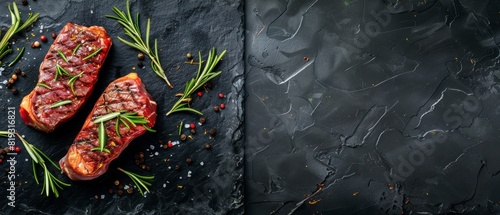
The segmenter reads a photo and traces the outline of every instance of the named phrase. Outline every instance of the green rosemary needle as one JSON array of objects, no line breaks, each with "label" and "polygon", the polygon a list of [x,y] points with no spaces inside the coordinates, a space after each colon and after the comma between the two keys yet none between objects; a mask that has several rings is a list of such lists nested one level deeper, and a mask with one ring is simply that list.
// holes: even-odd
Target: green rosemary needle
[{"label": "green rosemary needle", "polygon": [[55,168],[60,171],[59,167],[56,163],[40,150],[33,145],[29,143],[20,135],[16,133],[17,137],[21,140],[22,143],[32,160],[32,165],[33,175],[37,184],[40,184],[37,176],[35,163],[42,167],[43,171],[43,185],[42,189],[41,194],[45,193],[46,196],[49,196],[51,191],[57,199],[59,196],[59,191],[57,190],[62,190],[64,185],[66,187],[72,186],[71,185],[60,180],[56,177],[48,170],[47,163],[48,162]]},{"label": "green rosemary needle", "polygon": [[0,137],[8,137],[9,133],[8,131],[0,131]]},{"label": "green rosemary needle", "polygon": [[37,83],[37,86],[43,87],[48,89],[50,90],[53,89],[49,86],[45,84],[41,83]]},{"label": "green rosemary needle", "polygon": [[99,53],[102,49],[102,47],[101,47],[95,51],[84,58],[83,59],[83,60],[87,60],[92,58]]},{"label": "green rosemary needle", "polygon": [[126,35],[130,37],[131,41],[126,40],[120,37],[117,38],[127,45],[141,52],[146,54],[150,57],[152,70],[160,77],[165,81],[170,88],[173,88],[172,84],[171,84],[166,76],[159,59],[157,43],[157,39],[155,39],[153,50],[150,46],[150,19],[147,20],[146,26],[145,37],[145,41],[144,41],[139,25],[139,13],[136,14],[135,21],[132,17],[130,10],[129,0],[127,0],[126,5],[126,13],[115,6],[113,6],[112,10],[116,16],[110,15],[106,15],[106,17],[117,20],[119,24],[123,26]]},{"label": "green rosemary needle", "polygon": [[56,102],[51,105],[50,108],[54,108],[62,106],[68,104],[72,103],[72,100],[62,100],[57,102]]},{"label": "green rosemary needle", "polygon": [[81,47],[82,43],[79,43],[74,49],[72,52],[72,55],[75,55],[80,47]]},{"label": "green rosemary needle", "polygon": [[22,24],[21,25],[21,20],[20,13],[17,6],[15,2],[13,2],[12,7],[9,4],[8,7],[11,18],[11,25],[4,35],[0,41],[0,60],[8,54],[12,52],[12,49],[8,48],[9,42],[9,41],[13,36],[15,34],[26,28],[35,22],[39,15],[39,13],[33,14],[34,13],[29,13],[27,20]]},{"label": "green rosemary needle", "polygon": [[69,63],[69,62],[64,54],[61,50],[57,50],[59,56],[67,63]]},{"label": "green rosemary needle", "polygon": [[213,71],[215,67],[225,54],[227,50],[225,50],[217,56],[215,48],[211,48],[213,49],[209,53],[208,58],[206,62],[204,67],[202,68],[203,61],[201,56],[201,52],[198,53],[199,59],[198,70],[195,78],[193,78],[187,82],[186,87],[185,85],[184,93],[180,94],[180,98],[178,100],[173,106],[170,111],[166,114],[167,116],[175,112],[186,111],[198,114],[203,115],[201,112],[193,108],[189,107],[189,103],[191,100],[191,96],[194,92],[200,88],[206,83],[217,76],[221,74],[221,71],[215,72]]},{"label": "green rosemary needle", "polygon": [[10,67],[16,63],[21,57],[24,52],[25,48],[26,47],[22,47],[20,51],[16,56],[14,60],[11,62],[10,62],[8,66]]},{"label": "green rosemary needle", "polygon": [[56,66],[56,73],[54,79],[54,81],[58,81],[57,80],[59,76],[63,76],[64,75],[69,77],[73,77],[70,73],[58,64]]},{"label": "green rosemary needle", "polygon": [[139,190],[142,196],[143,195],[144,197],[145,193],[144,191],[143,193],[143,188],[144,190],[145,188],[146,192],[150,192],[148,188],[148,186],[149,186],[153,185],[148,181],[146,180],[153,180],[154,178],[154,176],[145,176],[139,175],[135,173],[127,171],[121,168],[116,168],[120,171],[126,174],[132,180]]},{"label": "green rosemary needle", "polygon": [[77,75],[73,76],[69,79],[68,84],[69,85],[71,90],[74,96],[75,95],[76,95],[74,87],[74,85],[76,81],[77,80],[82,77],[84,72],[82,72]]},{"label": "green rosemary needle", "polygon": [[99,127],[98,126],[98,131],[99,149],[102,153],[103,152],[105,148],[105,146],[107,142],[107,135],[106,130],[104,124],[105,123],[101,121]]}]

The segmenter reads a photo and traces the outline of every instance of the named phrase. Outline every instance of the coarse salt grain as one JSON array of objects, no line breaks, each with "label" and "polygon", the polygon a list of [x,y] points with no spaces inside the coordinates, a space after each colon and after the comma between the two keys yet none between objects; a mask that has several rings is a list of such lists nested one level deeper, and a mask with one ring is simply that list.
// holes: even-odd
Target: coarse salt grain
[{"label": "coarse salt grain", "polygon": [[150,144],[150,149],[153,150],[155,149],[155,146],[151,145]]},{"label": "coarse salt grain", "polygon": [[200,162],[200,165],[203,166],[204,164],[204,162]]},{"label": "coarse salt grain", "polygon": [[189,179],[191,177],[192,171],[188,171],[187,176]]},{"label": "coarse salt grain", "polygon": [[160,154],[157,152],[156,151],[154,155],[158,156]]},{"label": "coarse salt grain", "polygon": [[190,128],[190,124],[186,123],[184,126],[184,128]]},{"label": "coarse salt grain", "polygon": [[163,188],[167,187],[166,186],[165,182],[163,185]]},{"label": "coarse salt grain", "polygon": [[101,195],[101,199],[104,199],[105,197],[105,195]]}]

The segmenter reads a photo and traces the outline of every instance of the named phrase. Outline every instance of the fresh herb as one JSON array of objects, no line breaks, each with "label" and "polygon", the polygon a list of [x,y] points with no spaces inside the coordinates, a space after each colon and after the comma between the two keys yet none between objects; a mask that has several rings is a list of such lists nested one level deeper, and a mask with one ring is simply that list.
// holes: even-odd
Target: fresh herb
[{"label": "fresh herb", "polygon": [[57,164],[53,161],[45,154],[40,150],[33,145],[29,143],[20,135],[17,132],[16,134],[23,144],[25,148],[32,160],[33,175],[37,184],[40,184],[37,176],[35,163],[39,164],[42,168],[44,177],[43,178],[43,185],[41,193],[42,195],[45,191],[46,196],[49,196],[51,191],[57,199],[59,196],[59,190],[63,190],[63,186],[69,187],[71,185],[60,180],[51,173],[48,169],[47,165],[47,161],[59,171],[61,170]]},{"label": "fresh herb", "polygon": [[17,6],[15,2],[13,2],[12,9],[10,5],[8,7],[10,12],[11,18],[11,24],[10,28],[6,31],[3,37],[0,41],[0,60],[8,54],[12,52],[12,49],[8,48],[9,41],[13,36],[15,34],[19,32],[29,26],[35,22],[39,15],[39,13],[33,14],[34,13],[29,13],[28,18],[23,24],[21,24],[21,20],[20,13]]},{"label": "fresh herb", "polygon": [[118,137],[122,137],[121,136],[119,129],[120,124],[125,124],[123,125],[129,129],[131,124],[135,128],[139,123],[147,130],[151,132],[155,132],[156,131],[148,127],[149,121],[144,118],[144,116],[140,116],[135,112],[116,111],[118,112],[109,113],[96,118],[93,122],[95,124],[100,124],[98,128],[98,135],[100,147],[91,149],[93,151],[98,150],[102,152],[108,152],[110,151],[104,148],[107,141],[107,135],[104,124],[105,122],[116,118],[115,127],[115,131]]},{"label": "fresh herb", "polygon": [[69,63],[69,62],[66,57],[64,53],[60,50],[57,50],[59,56],[67,63]]},{"label": "fresh herb", "polygon": [[187,82],[184,91],[180,96],[179,100],[174,104],[170,111],[166,114],[167,116],[175,112],[186,111],[195,113],[200,115],[204,115],[201,112],[188,106],[191,100],[191,95],[206,83],[220,74],[221,74],[221,71],[215,72],[213,71],[215,67],[225,54],[226,50],[221,53],[218,56],[214,47],[209,53],[208,58],[203,69],[202,68],[203,61],[201,56],[201,52],[198,52],[199,60],[198,69],[196,77]]},{"label": "fresh herb", "polygon": [[181,121],[179,126],[178,135],[180,136],[182,132],[182,130],[183,122]]},{"label": "fresh herb", "polygon": [[72,101],[70,100],[62,100],[57,102],[56,102],[51,105],[50,108],[54,108],[68,104],[72,103]]},{"label": "fresh herb", "polygon": [[69,79],[68,84],[69,85],[71,90],[74,96],[75,95],[76,95],[74,88],[74,85],[76,81],[77,80],[82,77],[84,72],[82,72],[77,75],[73,76]]},{"label": "fresh herb", "polygon": [[84,60],[87,60],[93,57],[99,53],[102,49],[102,47],[101,47],[95,51],[86,57],[82,59]]},{"label": "fresh herb", "polygon": [[79,43],[74,49],[72,52],[72,55],[75,55],[77,52],[79,48],[80,48],[83,43]]},{"label": "fresh herb", "polygon": [[0,131],[0,137],[8,137],[8,136],[10,132],[6,131]]},{"label": "fresh herb", "polygon": [[54,81],[58,81],[57,80],[59,76],[63,76],[64,75],[69,77],[73,77],[70,73],[58,64],[56,66],[56,73],[54,79]]},{"label": "fresh herb", "polygon": [[129,1],[127,0],[126,7],[126,13],[115,6],[114,5],[112,9],[116,16],[110,15],[106,15],[107,18],[115,19],[120,24],[124,27],[125,34],[130,37],[131,41],[128,41],[120,37],[117,38],[127,45],[138,50],[139,51],[148,55],[151,59],[151,66],[153,71],[160,77],[165,80],[169,87],[173,88],[165,74],[160,62],[159,57],[157,43],[157,39],[155,39],[154,44],[154,50],[150,46],[150,19],[147,20],[146,29],[145,42],[143,39],[141,31],[139,25],[139,13],[136,14],[135,21],[131,15]]},{"label": "fresh herb", "polygon": [[37,86],[43,87],[48,89],[50,90],[53,89],[49,86],[45,84],[41,83],[37,83]]},{"label": "fresh herb", "polygon": [[16,63],[21,57],[25,49],[23,46],[20,51],[12,62],[10,62],[8,66],[10,67]]},{"label": "fresh herb", "polygon": [[131,178],[134,183],[138,188],[141,194],[141,195],[145,195],[145,192],[143,192],[143,188],[144,190],[145,188],[146,192],[150,192],[148,188],[148,186],[151,186],[151,183],[146,180],[150,180],[154,179],[154,176],[145,176],[139,175],[135,173],[127,171],[121,168],[116,168],[120,171],[124,173]]},{"label": "fresh herb", "polygon": [[108,113],[108,114],[101,116],[97,118],[93,121],[95,124],[111,120],[115,118],[116,118],[115,128],[116,134],[120,137],[122,136],[121,135],[119,131],[119,125],[122,124],[129,129],[131,129],[130,128],[129,124],[135,127],[139,124],[141,125],[147,130],[151,132],[155,132],[156,131],[152,129],[147,126],[148,123],[149,125],[149,120],[145,119],[144,116],[140,116],[135,112],[116,111],[118,112],[116,112]]},{"label": "fresh herb", "polygon": [[98,150],[102,152],[105,151],[109,153],[109,150],[104,148],[107,142],[107,136],[106,129],[104,125],[104,121],[101,121],[98,128],[98,134],[99,148],[94,148],[90,150],[93,151]]}]

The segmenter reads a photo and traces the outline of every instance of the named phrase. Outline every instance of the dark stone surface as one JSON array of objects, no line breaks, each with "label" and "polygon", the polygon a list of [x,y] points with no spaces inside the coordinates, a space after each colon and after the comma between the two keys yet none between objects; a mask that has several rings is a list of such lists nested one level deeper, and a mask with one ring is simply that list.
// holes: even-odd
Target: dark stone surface
[{"label": "dark stone surface", "polygon": [[[0,183],[0,214],[241,214],[243,210],[243,92],[244,7],[242,1],[234,0],[212,1],[131,1],[132,12],[141,12],[141,23],[145,29],[146,18],[152,17],[151,30],[151,39],[158,38],[162,64],[170,80],[174,85],[174,89],[168,89],[167,85],[150,70],[149,59],[145,61],[146,68],[135,69],[158,104],[157,133],[148,133],[134,140],[119,158],[113,162],[106,174],[92,181],[82,182],[73,182],[58,172],[56,176],[66,182],[71,182],[71,187],[64,189],[58,199],[40,195],[41,186],[36,184],[32,176],[31,161],[24,149],[17,157],[15,181],[20,183],[16,188],[16,208],[7,205],[6,193],[8,178],[3,169],[9,167],[7,161],[1,164]],[[0,81],[8,79],[15,68],[19,67],[27,73],[27,78],[20,78],[15,86],[21,94],[14,96],[3,84],[0,90],[0,130],[6,130],[7,107],[16,107],[16,128],[27,140],[58,161],[66,152],[98,96],[111,81],[133,71],[137,61],[137,52],[120,42],[117,37],[125,37],[122,27],[116,21],[105,18],[105,14],[112,14],[111,6],[115,5],[125,10],[125,1],[92,1],[72,0],[34,1],[28,0],[28,6],[22,6],[20,1],[16,1],[24,19],[29,11],[40,12],[40,17],[33,27],[17,35],[13,48],[26,47],[23,59],[12,67],[4,66]],[[39,66],[53,40],[49,36],[53,32],[57,33],[69,21],[84,25],[103,25],[114,40],[114,44],[99,77],[99,81],[90,100],[74,118],[51,134],[45,134],[25,126],[17,113],[20,100],[33,89],[36,84]],[[213,87],[200,98],[194,98],[193,106],[204,113],[207,121],[203,126],[197,125],[197,132],[192,139],[166,150],[160,147],[160,141],[178,140],[177,127],[181,121],[185,123],[197,122],[199,117],[192,114],[182,113],[166,117],[165,114],[176,100],[174,94],[182,91],[186,81],[195,75],[197,66],[185,64],[186,54],[201,51],[205,58],[211,47],[229,51],[218,67],[224,74],[213,81]],[[136,192],[132,195],[117,196],[113,181],[118,178],[122,183],[131,184],[131,180],[116,170],[117,166],[145,175],[154,175],[152,192],[143,198]],[[10,24],[7,6],[12,1],[1,1],[0,6],[0,25],[3,33]],[[151,166],[151,171],[142,170],[134,164],[134,154],[139,151],[146,152],[145,163]],[[37,40],[42,33],[49,37],[49,43],[43,43],[40,49],[29,48],[30,42]],[[226,109],[218,113],[213,112],[212,107],[221,103],[226,103]],[[219,131],[212,140],[204,131],[214,127]],[[204,147],[204,143],[212,143],[212,149],[207,151]],[[18,51],[3,60],[9,63]],[[189,156],[194,162],[189,165],[184,162]],[[5,147],[8,141],[1,139],[0,146]],[[181,170],[175,172],[174,165],[181,165]],[[217,98],[219,93],[227,95],[224,99]],[[108,188],[114,188],[114,194],[108,193]],[[189,134],[189,129],[183,129],[184,133]]]},{"label": "dark stone surface", "polygon": [[246,3],[246,81],[247,85],[245,161],[246,213],[251,214],[444,214],[452,213],[495,214],[500,213],[498,142],[499,136],[499,80],[500,1],[445,0],[409,1],[378,0],[374,1],[348,0],[343,1],[299,0],[279,1],[251,0]]}]

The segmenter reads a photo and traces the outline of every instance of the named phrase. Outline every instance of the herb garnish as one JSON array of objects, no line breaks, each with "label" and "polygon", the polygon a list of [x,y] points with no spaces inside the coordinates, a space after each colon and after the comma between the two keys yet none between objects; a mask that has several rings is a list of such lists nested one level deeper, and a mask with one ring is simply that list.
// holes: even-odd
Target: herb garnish
[{"label": "herb garnish", "polygon": [[22,47],[20,51],[16,56],[14,60],[11,62],[10,62],[8,66],[10,67],[16,63],[21,57],[24,52],[25,48],[26,47]]},{"label": "herb garnish", "polygon": [[94,148],[90,150],[94,151],[98,150],[102,152],[110,152],[105,147],[107,140],[107,134],[105,129],[104,122],[111,120],[116,118],[115,127],[115,131],[118,137],[122,137],[119,130],[119,125],[122,124],[129,129],[131,124],[134,128],[139,124],[143,126],[146,130],[152,132],[156,132],[156,131],[148,127],[149,120],[145,119],[144,116],[140,116],[135,112],[116,111],[116,112],[109,113],[96,118],[93,122],[95,124],[101,123],[98,128],[99,148]]},{"label": "herb garnish", "polygon": [[74,56],[83,43],[79,43],[74,49],[72,52],[72,56],[73,54]]},{"label": "herb garnish", "polygon": [[51,105],[50,108],[54,108],[68,104],[72,103],[72,100],[63,100],[56,102]]},{"label": "herb garnish", "polygon": [[154,179],[154,176],[145,176],[139,175],[135,173],[127,171],[121,168],[116,168],[120,171],[124,173],[132,179],[132,180],[139,190],[141,194],[142,195],[144,196],[145,194],[142,188],[143,188],[148,192],[150,192],[148,188],[148,186],[151,186],[151,183],[145,180],[150,180]]},{"label": "herb garnish", "polygon": [[[59,171],[61,170],[59,166],[40,150],[33,145],[29,143],[20,135],[16,133],[17,136],[21,141],[32,160],[33,175],[37,184],[40,184],[36,172],[36,168],[35,163],[39,164],[42,168],[44,177],[43,178],[43,185],[41,193],[42,195],[45,191],[46,196],[49,196],[51,191],[57,199],[59,196],[59,189],[62,190],[64,185],[67,187],[71,185],[60,180],[51,173],[48,169],[46,163],[47,161]],[[6,133],[3,130],[2,133]]]},{"label": "herb garnish", "polygon": [[8,48],[9,41],[13,36],[15,34],[29,26],[35,22],[39,15],[39,13],[33,14],[34,13],[29,13],[28,18],[21,26],[21,22],[20,13],[17,6],[15,2],[13,2],[12,9],[10,5],[8,7],[10,12],[11,18],[11,25],[0,41],[0,60],[8,54],[12,52],[12,49]]},{"label": "herb garnish", "polygon": [[157,39],[155,39],[154,44],[154,49],[151,49],[149,40],[150,32],[150,19],[148,18],[146,26],[146,30],[145,41],[143,40],[141,31],[139,25],[139,13],[136,14],[135,22],[131,15],[130,9],[129,0],[127,0],[126,7],[126,13],[115,6],[114,5],[112,9],[116,16],[110,15],[106,15],[107,18],[115,19],[120,24],[124,27],[125,34],[130,37],[131,41],[128,41],[120,37],[117,38],[127,45],[140,51],[146,54],[150,57],[152,70],[160,77],[165,80],[169,87],[173,88],[165,74],[159,59],[157,43]]},{"label": "herb garnish", "polygon": [[69,62],[64,54],[61,50],[57,50],[59,56],[67,63],[69,63]]},{"label": "herb garnish", "polygon": [[77,80],[82,77],[84,72],[82,72],[77,75],[73,76],[69,79],[68,84],[70,87],[73,94],[74,95],[76,95],[74,88],[74,85],[76,81]]},{"label": "herb garnish", "polygon": [[50,90],[53,89],[49,86],[45,84],[41,83],[37,83],[37,86],[43,87],[48,89]]},{"label": "herb garnish", "polygon": [[56,66],[56,73],[54,79],[54,81],[57,81],[57,79],[59,76],[63,76],[63,75],[71,77],[73,76],[66,70],[58,64]]},{"label": "herb garnish", "polygon": [[83,60],[87,60],[93,57],[99,53],[102,49],[102,47],[101,47],[95,51],[84,58],[83,59]]},{"label": "herb garnish", "polygon": [[201,52],[198,52],[199,58],[198,70],[196,77],[187,82],[186,87],[185,85],[184,93],[180,94],[180,98],[173,106],[170,111],[166,114],[167,116],[175,112],[186,111],[192,112],[200,115],[204,115],[201,112],[193,108],[189,107],[189,103],[191,100],[191,95],[206,83],[220,74],[221,74],[221,71],[215,72],[213,71],[215,67],[225,54],[227,50],[225,50],[217,56],[215,48],[211,48],[213,49],[209,53],[208,58],[203,69],[202,68],[203,61],[201,56]]}]

